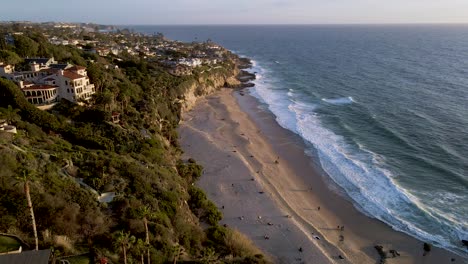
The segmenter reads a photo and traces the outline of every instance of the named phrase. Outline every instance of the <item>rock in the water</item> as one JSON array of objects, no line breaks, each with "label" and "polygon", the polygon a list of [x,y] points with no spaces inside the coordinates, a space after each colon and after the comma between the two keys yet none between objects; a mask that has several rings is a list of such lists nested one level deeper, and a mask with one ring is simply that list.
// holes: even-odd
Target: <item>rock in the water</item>
[{"label": "rock in the water", "polygon": [[464,245],[464,246],[468,247],[468,240],[461,240]]},{"label": "rock in the water", "polygon": [[430,244],[426,243],[424,243],[423,248],[425,252],[430,252],[432,247]]}]

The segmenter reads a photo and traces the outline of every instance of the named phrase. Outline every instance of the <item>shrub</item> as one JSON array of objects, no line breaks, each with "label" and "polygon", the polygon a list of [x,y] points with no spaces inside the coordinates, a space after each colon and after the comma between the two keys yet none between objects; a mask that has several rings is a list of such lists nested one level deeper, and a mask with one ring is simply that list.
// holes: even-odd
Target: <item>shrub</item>
[{"label": "shrub", "polygon": [[254,244],[251,240],[241,233],[235,229],[228,229],[224,237],[224,242],[228,249],[229,248],[231,253],[235,257],[252,257],[258,255],[263,257],[262,253]]},{"label": "shrub", "polygon": [[183,162],[179,160],[176,167],[178,172],[181,177],[186,179],[188,183],[192,183],[198,180],[200,177],[202,173],[203,168],[202,166],[195,163],[192,158],[188,163],[183,163]]},{"label": "shrub", "polygon": [[204,209],[205,211],[204,216],[203,214],[202,219],[206,221],[208,224],[213,225],[217,225],[217,223],[221,220],[223,216],[214,203],[208,200],[207,200],[205,204],[206,204]]}]

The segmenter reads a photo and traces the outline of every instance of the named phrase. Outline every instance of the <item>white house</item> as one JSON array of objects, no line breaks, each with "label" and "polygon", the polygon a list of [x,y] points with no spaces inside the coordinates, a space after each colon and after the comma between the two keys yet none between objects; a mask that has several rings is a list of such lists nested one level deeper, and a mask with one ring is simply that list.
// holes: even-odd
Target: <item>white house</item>
[{"label": "white house", "polygon": [[179,64],[186,65],[190,67],[196,67],[201,65],[202,64],[202,60],[198,58],[191,58],[189,59],[183,58],[178,60]]},{"label": "white house", "polygon": [[29,102],[38,106],[52,105],[62,98],[75,103],[85,100],[89,100],[95,92],[95,88],[88,78],[86,68],[81,66],[74,66],[67,64],[58,64],[52,59],[30,59],[30,63],[32,71],[9,73],[7,78],[18,82],[21,90]]},{"label": "white house", "polygon": [[52,104],[58,101],[58,97],[59,87],[52,85],[37,85],[39,84],[30,85],[26,84],[26,86],[23,81],[20,81],[20,87],[27,100],[31,103],[37,105],[41,105]]},{"label": "white house", "polygon": [[8,78],[8,76],[9,76],[14,72],[15,68],[13,65],[5,64],[0,64],[0,77]]},{"label": "white house", "polygon": [[67,70],[61,70],[56,73],[53,77],[59,87],[59,97],[75,103],[81,100],[89,100],[95,92],[94,84],[91,84],[86,71],[87,70],[83,67],[76,66]]}]

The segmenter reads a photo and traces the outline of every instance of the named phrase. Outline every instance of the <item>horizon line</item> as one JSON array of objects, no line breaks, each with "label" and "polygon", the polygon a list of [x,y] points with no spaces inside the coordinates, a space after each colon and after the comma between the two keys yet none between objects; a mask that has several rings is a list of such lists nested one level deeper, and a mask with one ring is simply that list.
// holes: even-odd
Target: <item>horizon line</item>
[{"label": "horizon line", "polygon": [[145,23],[116,24],[108,23],[86,22],[55,21],[44,21],[38,22],[26,20],[0,20],[0,23],[31,23],[35,24],[50,23],[60,23],[83,24],[90,24],[106,26],[331,26],[338,25],[336,26],[368,25],[372,26],[387,25],[468,25],[468,21],[466,22],[377,22],[373,23],[367,22],[336,23],[221,23],[217,24],[213,23],[182,23],[180,24],[162,23],[149,24]]}]

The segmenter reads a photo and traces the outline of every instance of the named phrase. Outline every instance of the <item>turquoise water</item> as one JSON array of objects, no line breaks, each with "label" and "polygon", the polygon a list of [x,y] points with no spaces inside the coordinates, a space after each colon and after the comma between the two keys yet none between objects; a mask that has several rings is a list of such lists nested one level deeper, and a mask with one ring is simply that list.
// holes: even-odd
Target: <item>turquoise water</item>
[{"label": "turquoise water", "polygon": [[468,250],[462,246],[461,239],[468,239],[468,26],[442,25],[408,26],[147,26],[133,27],[138,31],[148,33],[161,32],[170,38],[184,41],[205,40],[209,38],[238,53],[253,58],[258,79],[252,93],[268,106],[280,125],[300,135],[318,154],[322,166],[333,181],[344,189],[359,210],[370,216],[380,219],[396,229],[468,257]]}]

